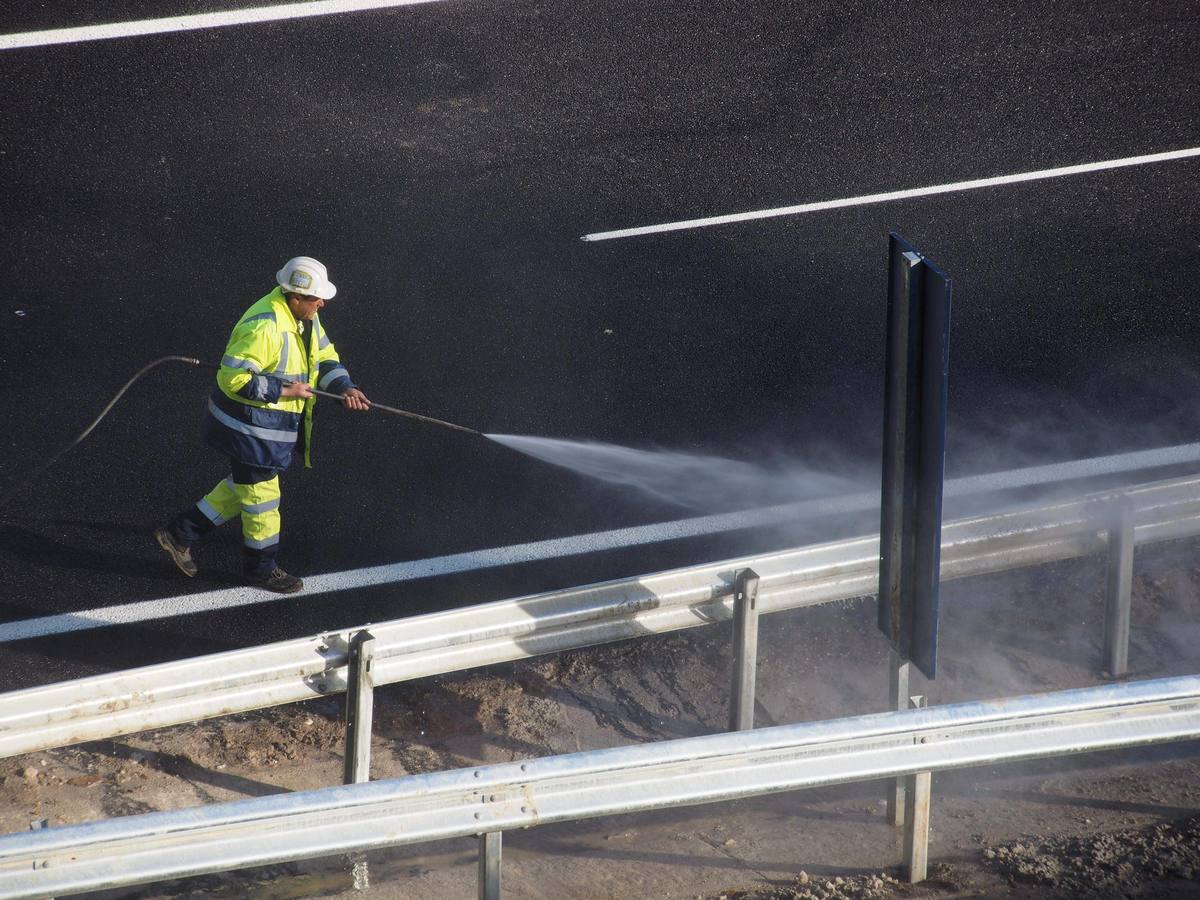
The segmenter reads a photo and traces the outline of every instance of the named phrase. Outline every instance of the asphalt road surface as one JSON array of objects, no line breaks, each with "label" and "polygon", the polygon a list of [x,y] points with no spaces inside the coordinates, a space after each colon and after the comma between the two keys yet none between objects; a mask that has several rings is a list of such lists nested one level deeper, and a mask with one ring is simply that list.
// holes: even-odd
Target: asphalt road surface
[{"label": "asphalt road surface", "polygon": [[[165,353],[218,359],[231,326],[289,256],[307,253],[327,263],[340,291],[321,316],[356,381],[373,399],[492,432],[576,438],[866,473],[879,465],[887,233],[895,228],[954,278],[948,475],[1197,440],[1200,158],[599,243],[580,240],[588,233],[1191,148],[1200,144],[1200,3],[991,8],[964,2],[901,10],[882,4],[755,2],[448,2],[150,36],[0,51],[0,268],[4,325],[0,487],[16,483],[77,434],[136,369]],[[305,577],[712,513],[679,508],[528,459],[490,442],[319,402],[314,469],[284,475],[284,566]],[[239,537],[235,523],[199,551],[200,578],[181,579],[151,540],[151,531],[223,477],[223,461],[198,439],[211,374],[177,366],[141,380],[90,438],[0,512],[0,614],[5,622],[224,589],[236,583]],[[10,688],[771,548],[797,535],[754,531],[456,573],[15,643],[0,648],[0,676]],[[213,3],[4,4],[0,33],[251,6]]]}]

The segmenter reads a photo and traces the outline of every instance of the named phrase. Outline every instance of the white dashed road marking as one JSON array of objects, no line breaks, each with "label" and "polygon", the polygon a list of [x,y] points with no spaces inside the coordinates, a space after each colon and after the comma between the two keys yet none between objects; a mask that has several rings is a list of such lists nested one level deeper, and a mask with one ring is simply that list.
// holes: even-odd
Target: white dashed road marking
[{"label": "white dashed road marking", "polygon": [[583,241],[599,241],[778,217],[950,193],[1045,179],[1057,178],[1126,167],[1151,164],[1200,156],[1200,146],[1173,151],[971,180],[839,199],[814,202],[749,212],[729,214],[587,234],[582,237]]},{"label": "white dashed road marking", "polygon": [[316,2],[291,3],[218,12],[26,32],[0,35],[0,50],[6,50],[196,30],[391,8],[445,1],[441,0],[320,0]]}]

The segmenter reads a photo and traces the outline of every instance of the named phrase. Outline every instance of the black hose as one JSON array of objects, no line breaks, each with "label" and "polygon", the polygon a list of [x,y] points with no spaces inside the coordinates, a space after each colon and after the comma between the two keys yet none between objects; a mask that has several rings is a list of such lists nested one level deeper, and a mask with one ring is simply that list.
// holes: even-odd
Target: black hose
[{"label": "black hose", "polygon": [[146,365],[130,378],[87,428],[67,446],[63,448],[36,469],[26,478],[9,487],[0,498],[0,508],[2,508],[25,487],[33,482],[56,462],[67,452],[84,440],[97,426],[132,385],[150,370],[166,362],[178,361],[192,365],[201,365],[201,361],[195,358],[180,356],[165,356]]},{"label": "black hose", "polygon": [[[0,509],[6,506],[22,489],[30,484],[46,471],[66,453],[85,439],[97,426],[132,385],[150,370],[166,362],[176,361],[198,366],[219,369],[216,364],[204,363],[195,358],[180,356],[165,356],[146,365],[130,378],[93,421],[76,439],[55,454],[31,473],[28,477],[10,486],[0,497]],[[463,426],[388,406],[372,403],[371,408],[430,424],[441,426],[472,434],[479,435],[477,431]],[[314,389],[314,393],[339,399],[338,395]]]}]

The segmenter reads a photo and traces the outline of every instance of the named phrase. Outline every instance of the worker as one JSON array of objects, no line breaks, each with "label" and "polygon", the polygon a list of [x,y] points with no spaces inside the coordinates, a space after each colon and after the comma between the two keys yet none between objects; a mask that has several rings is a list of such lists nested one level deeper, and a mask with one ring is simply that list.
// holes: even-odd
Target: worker
[{"label": "worker", "polygon": [[353,384],[319,318],[319,311],[337,293],[325,266],[313,258],[301,256],[289,260],[276,274],[277,286],[248,309],[234,327],[218,371],[205,422],[205,442],[229,458],[230,474],[194,505],[154,532],[158,543],[184,575],[194,576],[198,571],[190,550],[194,543],[217,526],[240,514],[243,537],[243,572],[246,583],[281,594],[301,591],[303,580],[282,570],[277,561],[280,538],[280,472],[287,468],[297,450],[302,453],[305,467],[311,467],[312,417],[316,398],[311,386],[341,396],[343,405],[351,410],[366,410],[371,406],[366,396]]}]

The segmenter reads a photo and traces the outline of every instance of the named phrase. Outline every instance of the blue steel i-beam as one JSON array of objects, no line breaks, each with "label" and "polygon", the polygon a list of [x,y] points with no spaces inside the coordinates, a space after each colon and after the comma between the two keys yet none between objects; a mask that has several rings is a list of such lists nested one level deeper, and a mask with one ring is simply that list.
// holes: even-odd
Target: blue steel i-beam
[{"label": "blue steel i-beam", "polygon": [[880,558],[879,625],[902,660],[911,660],[931,680],[936,673],[941,526],[948,378],[951,281],[894,232],[889,238],[889,265]]}]

